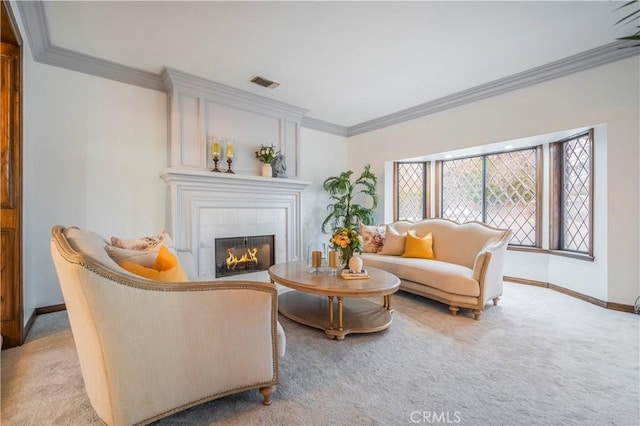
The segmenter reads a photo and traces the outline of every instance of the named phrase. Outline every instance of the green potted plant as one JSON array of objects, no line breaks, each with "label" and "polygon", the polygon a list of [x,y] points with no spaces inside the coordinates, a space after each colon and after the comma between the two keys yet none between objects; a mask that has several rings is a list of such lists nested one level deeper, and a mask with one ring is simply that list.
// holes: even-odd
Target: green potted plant
[{"label": "green potted plant", "polygon": [[[322,232],[327,233],[327,226],[331,229],[332,236],[330,240],[332,248],[341,252],[342,262],[345,266],[353,253],[362,251],[362,240],[358,232],[360,224],[371,225],[375,222],[375,212],[379,198],[376,192],[377,178],[375,174],[371,172],[369,163],[367,164],[358,178],[352,181],[353,171],[349,170],[341,173],[337,176],[327,178],[323,184],[323,188],[329,195],[331,201],[326,208],[330,212],[322,224]],[[370,208],[356,202],[356,198],[370,202]]]}]

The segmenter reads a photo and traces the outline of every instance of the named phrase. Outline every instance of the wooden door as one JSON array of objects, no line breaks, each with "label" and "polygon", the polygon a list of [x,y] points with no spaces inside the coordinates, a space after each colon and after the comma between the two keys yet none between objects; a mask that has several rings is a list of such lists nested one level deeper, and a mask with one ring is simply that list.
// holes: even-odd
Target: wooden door
[{"label": "wooden door", "polygon": [[22,234],[21,230],[22,192],[21,147],[21,50],[14,33],[12,39],[7,40],[5,34],[15,29],[10,20],[6,3],[2,1],[2,32],[0,78],[1,91],[0,110],[0,208],[0,256],[1,260],[0,281],[0,308],[2,347],[6,348],[23,344],[22,267],[21,246]]}]

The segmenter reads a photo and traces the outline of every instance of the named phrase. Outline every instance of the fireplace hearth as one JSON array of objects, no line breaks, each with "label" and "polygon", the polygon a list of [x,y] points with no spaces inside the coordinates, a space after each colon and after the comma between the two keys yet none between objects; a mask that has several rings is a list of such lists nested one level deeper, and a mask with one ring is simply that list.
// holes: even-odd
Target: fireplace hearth
[{"label": "fireplace hearth", "polygon": [[215,239],[215,277],[217,278],[267,270],[271,266],[275,263],[275,235],[263,235],[261,236],[246,236],[227,238],[219,238]]}]

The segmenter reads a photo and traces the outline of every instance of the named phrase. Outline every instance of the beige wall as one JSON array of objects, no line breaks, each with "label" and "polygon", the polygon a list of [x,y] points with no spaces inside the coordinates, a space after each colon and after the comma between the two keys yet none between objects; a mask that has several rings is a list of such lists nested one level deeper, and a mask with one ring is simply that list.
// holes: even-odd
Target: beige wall
[{"label": "beige wall", "polygon": [[302,170],[301,180],[311,181],[313,183],[303,192],[303,234],[305,247],[309,244],[320,246],[324,243],[328,245],[330,236],[321,232],[321,225],[328,213],[326,207],[329,201],[328,197],[322,186],[323,182],[329,177],[338,175],[346,169],[347,157],[346,153],[347,149],[346,138],[306,128],[302,128],[301,136]]},{"label": "beige wall", "polygon": [[117,235],[134,236],[160,232],[165,226],[165,186],[159,177],[159,171],[166,166],[166,103],[164,94],[32,62],[25,80],[28,89],[24,101],[24,267],[25,313],[30,315],[33,306],[44,306],[61,303],[62,298],[49,252],[49,236],[52,225],[78,226],[93,230],[105,236]]},{"label": "beige wall", "polygon": [[[640,59],[638,56],[599,67],[375,131],[351,137],[348,141],[348,167],[356,169],[367,162],[388,183],[392,177],[384,175],[385,161],[396,160],[558,132],[583,127],[599,126],[600,136],[596,138],[599,165],[595,175],[596,187],[595,233],[598,237],[596,259],[593,263],[547,255],[535,255],[509,252],[507,274],[522,278],[541,279],[608,301],[632,305],[640,293],[639,261],[640,257],[638,234],[640,229],[638,212],[639,158],[639,83]],[[391,221],[380,208],[379,217],[381,221]]]}]

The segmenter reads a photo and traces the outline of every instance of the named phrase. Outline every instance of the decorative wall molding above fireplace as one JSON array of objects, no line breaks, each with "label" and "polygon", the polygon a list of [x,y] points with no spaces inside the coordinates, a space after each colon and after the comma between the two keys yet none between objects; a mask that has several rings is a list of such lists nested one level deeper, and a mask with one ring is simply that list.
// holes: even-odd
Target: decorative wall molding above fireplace
[{"label": "decorative wall molding above fireplace", "polygon": [[208,147],[208,139],[213,136],[235,139],[235,154],[233,168],[238,174],[258,175],[260,166],[254,154],[261,144],[268,145],[274,144],[286,159],[288,176],[294,178],[300,175],[300,129],[302,117],[309,111],[304,109],[214,82],[170,68],[165,68],[162,77],[168,93],[169,153],[169,167],[180,167],[211,168],[212,164]]}]

